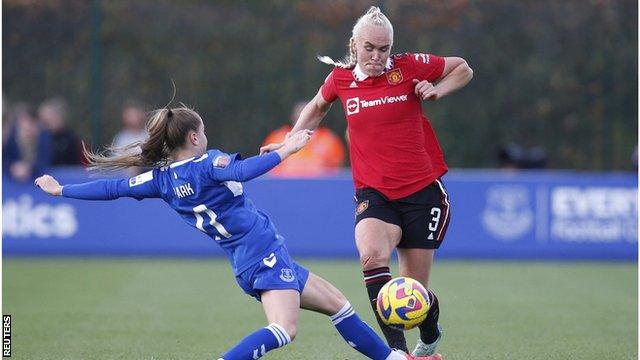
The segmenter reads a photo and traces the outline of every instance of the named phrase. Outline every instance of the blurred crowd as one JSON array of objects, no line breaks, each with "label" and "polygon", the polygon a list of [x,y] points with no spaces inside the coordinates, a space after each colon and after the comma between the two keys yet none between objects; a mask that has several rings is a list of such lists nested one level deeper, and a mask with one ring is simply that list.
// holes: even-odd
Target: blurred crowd
[{"label": "blurred crowd", "polygon": [[[23,182],[30,181],[52,167],[63,166],[78,166],[85,162],[82,149],[83,143],[70,124],[67,102],[61,97],[54,97],[46,100],[37,106],[24,102],[8,103],[4,100],[2,105],[2,168],[3,178]],[[316,131],[310,143],[302,150],[282,163],[271,172],[269,176],[280,177],[313,177],[337,174],[346,166],[346,149],[344,143],[348,144],[348,137],[343,139],[327,128],[321,125]],[[543,146],[524,146],[515,142],[500,146],[496,157],[497,167],[510,170],[527,169],[542,169],[547,167],[548,157]],[[110,147],[114,151],[131,143],[143,141],[147,138],[145,105],[139,101],[129,100],[122,105],[120,122],[122,128],[114,136]],[[289,122],[274,130],[264,139],[263,144],[280,142],[292,128],[306,102],[299,102],[293,106]],[[637,169],[637,148],[631,158],[635,169]],[[131,168],[129,172],[133,176],[145,169]]]},{"label": "blurred crowd", "polygon": [[[79,166],[86,162],[83,153],[83,143],[70,124],[67,102],[61,97],[48,99],[36,107],[26,102],[8,103],[3,98],[2,133],[2,168],[3,178],[21,182],[31,181],[53,167],[64,166]],[[278,166],[270,175],[278,177],[304,177],[330,175],[338,172],[345,164],[346,150],[342,140],[328,128],[321,126],[316,131],[314,137],[307,147]],[[122,104],[121,119],[121,130],[115,134],[108,148],[114,151],[133,143],[143,141],[147,138],[145,105],[140,102],[131,100]],[[265,138],[265,143],[280,142],[291,129],[304,105],[301,101],[293,107],[290,122],[275,130]],[[145,169],[132,168],[128,173],[133,176]]]},{"label": "blurred crowd", "polygon": [[[3,99],[2,114],[2,174],[4,179],[10,179],[20,182],[30,181],[46,172],[51,167],[80,165],[85,161],[82,149],[83,143],[70,124],[68,104],[63,97],[55,97],[46,100],[37,107],[25,102],[9,103]],[[130,143],[146,140],[147,134],[145,128],[145,112],[143,104],[133,101],[129,101],[123,105],[121,121],[123,127],[115,136],[112,143],[112,148],[117,148]]]},{"label": "blurred crowd", "polygon": [[76,165],[81,163],[81,144],[78,137],[68,125],[68,110],[66,102],[61,98],[52,98],[42,103],[37,108],[27,103],[17,103],[12,106],[3,106],[6,114],[3,118],[3,176],[8,176],[18,181],[27,181],[39,175],[49,166]]}]

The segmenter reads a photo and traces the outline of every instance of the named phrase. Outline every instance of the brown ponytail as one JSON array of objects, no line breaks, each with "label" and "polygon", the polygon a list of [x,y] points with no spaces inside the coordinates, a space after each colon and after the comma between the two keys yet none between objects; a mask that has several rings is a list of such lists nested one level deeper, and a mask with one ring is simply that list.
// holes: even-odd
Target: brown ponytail
[{"label": "brown ponytail", "polygon": [[183,106],[176,108],[165,108],[156,110],[152,112],[146,127],[149,137],[145,142],[137,142],[121,147],[107,146],[104,151],[97,153],[84,148],[84,153],[89,163],[89,170],[102,170],[111,171],[125,169],[129,167],[153,167],[166,166],[171,160],[171,152],[185,144],[186,138],[190,131],[197,131],[202,121],[199,115],[192,109]]}]

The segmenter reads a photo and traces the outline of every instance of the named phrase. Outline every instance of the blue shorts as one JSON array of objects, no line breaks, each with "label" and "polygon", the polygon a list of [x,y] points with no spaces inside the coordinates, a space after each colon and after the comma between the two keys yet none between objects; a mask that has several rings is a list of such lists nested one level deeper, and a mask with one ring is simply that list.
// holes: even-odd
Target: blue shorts
[{"label": "blue shorts", "polygon": [[270,290],[292,289],[302,293],[309,274],[309,270],[298,264],[290,258],[287,248],[283,245],[267,257],[252,266],[237,276],[236,277],[237,282],[246,294],[250,295],[260,301],[260,295],[263,291]]}]

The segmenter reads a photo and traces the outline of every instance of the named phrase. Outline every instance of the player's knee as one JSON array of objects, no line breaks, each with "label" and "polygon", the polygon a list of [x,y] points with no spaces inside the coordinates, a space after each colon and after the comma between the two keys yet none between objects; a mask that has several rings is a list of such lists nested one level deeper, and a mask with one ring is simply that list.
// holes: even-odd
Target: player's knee
[{"label": "player's knee", "polygon": [[338,292],[335,296],[335,301],[340,307],[344,306],[347,302],[348,301],[346,297],[342,293],[338,291]]},{"label": "player's knee", "polygon": [[389,266],[390,262],[390,254],[386,254],[380,251],[374,250],[370,250],[368,251],[363,251],[360,255],[360,261],[363,269],[368,270],[377,268],[381,267],[385,267]]},{"label": "player's knee", "polygon": [[331,284],[323,280],[324,284],[321,291],[321,298],[318,299],[317,304],[315,310],[328,316],[332,316],[339,312],[345,305],[348,301],[341,291]]},{"label": "player's knee", "polygon": [[345,305],[348,301],[346,297],[339,291],[336,291],[331,297],[330,302],[328,302],[327,307],[325,314],[330,316],[334,315],[340,311]]},{"label": "player's knee", "polygon": [[293,322],[289,322],[282,325],[281,325],[289,336],[290,340],[293,341],[297,335],[297,323]]}]

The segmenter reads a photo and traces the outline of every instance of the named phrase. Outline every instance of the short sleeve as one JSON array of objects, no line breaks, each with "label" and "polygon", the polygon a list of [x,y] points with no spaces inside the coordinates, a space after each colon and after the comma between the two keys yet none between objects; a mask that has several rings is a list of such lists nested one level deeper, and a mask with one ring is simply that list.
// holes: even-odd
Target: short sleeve
[{"label": "short sleeve", "polygon": [[421,80],[426,80],[432,82],[438,79],[442,76],[444,69],[444,65],[445,61],[443,57],[431,54],[415,53],[411,53],[409,57],[416,67],[417,73]]},{"label": "short sleeve", "polygon": [[326,78],[321,88],[321,93],[323,97],[326,102],[331,103],[336,100],[338,96],[337,91],[335,84],[334,77],[334,72],[332,71]]}]

